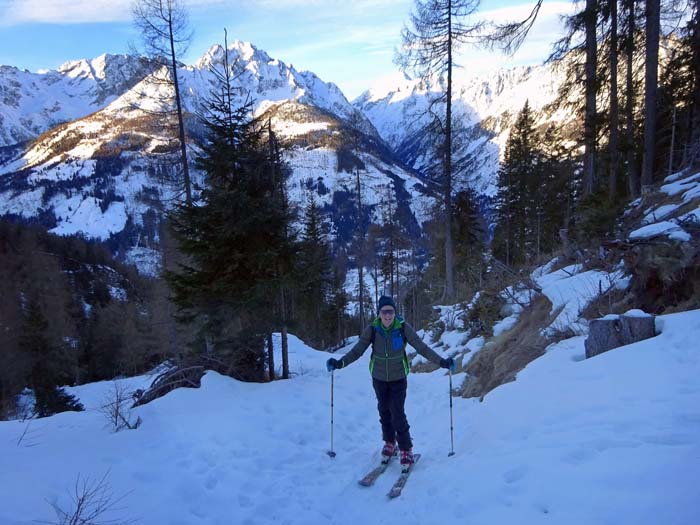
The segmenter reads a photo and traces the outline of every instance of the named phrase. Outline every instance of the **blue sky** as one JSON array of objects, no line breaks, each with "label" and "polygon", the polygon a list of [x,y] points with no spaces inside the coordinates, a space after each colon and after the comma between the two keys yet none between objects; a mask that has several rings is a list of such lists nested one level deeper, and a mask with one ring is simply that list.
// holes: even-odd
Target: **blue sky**
[{"label": "blue sky", "polygon": [[[400,44],[400,30],[413,6],[413,0],[185,0],[195,37],[183,62],[194,63],[212,44],[223,42],[223,27],[228,29],[229,38],[250,41],[273,57],[292,64],[299,70],[311,70],[324,80],[335,82],[351,100],[377,80],[395,71],[392,61],[395,47]],[[138,41],[130,20],[130,0],[0,0],[0,63],[34,71],[45,68],[55,68],[69,60],[94,57],[104,53],[127,53],[129,43]],[[571,8],[572,2],[545,2],[542,14],[527,43],[515,57],[509,59],[496,53],[463,49],[461,61],[463,67],[484,72],[495,67],[538,63],[546,57],[550,45],[561,31],[558,15]],[[483,0],[480,15],[497,20],[513,20],[526,16],[535,0]]]}]

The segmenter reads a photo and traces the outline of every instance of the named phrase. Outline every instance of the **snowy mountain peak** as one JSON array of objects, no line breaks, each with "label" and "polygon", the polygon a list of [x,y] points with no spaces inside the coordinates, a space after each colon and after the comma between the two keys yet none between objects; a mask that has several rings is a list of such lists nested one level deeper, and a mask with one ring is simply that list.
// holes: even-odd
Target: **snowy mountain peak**
[{"label": "snowy mountain peak", "polygon": [[375,81],[368,90],[364,92],[353,101],[353,104],[360,104],[375,102],[383,99],[389,92],[400,93],[406,93],[412,91],[417,81],[412,79],[406,73],[395,71]]},{"label": "snowy mountain peak", "polygon": [[[152,275],[157,271],[158,230],[163,209],[174,199],[163,168],[172,162],[173,136],[157,117],[171,98],[172,85],[153,79],[167,74],[165,68],[137,68],[145,59],[120,55],[103,55],[94,59],[70,61],[45,75],[0,70],[0,83],[17,90],[16,96],[0,98],[0,110],[5,101],[14,105],[6,113],[12,117],[0,123],[0,144],[9,146],[0,159],[0,215],[9,214],[32,218],[43,212],[42,223],[53,232],[64,235],[78,234],[120,246],[120,256]],[[291,198],[303,203],[309,192],[317,193],[317,200],[331,210],[336,193],[343,198],[353,191],[355,181],[349,174],[354,167],[361,166],[373,186],[368,192],[377,197],[394,188],[415,232],[424,219],[421,205],[426,192],[422,181],[401,166],[367,118],[351,104],[335,84],[325,82],[312,72],[298,71],[247,42],[235,41],[225,49],[220,45],[212,45],[194,65],[178,67],[183,107],[189,115],[200,114],[217,83],[212,68],[220,68],[225,52],[234,71],[235,104],[250,100],[253,114],[271,122],[276,132],[289,143],[288,160],[293,171],[289,183]],[[195,117],[187,121],[188,144],[194,157],[204,136],[201,124]],[[329,219],[344,241],[351,236],[353,224],[339,212],[329,211]],[[361,145],[352,152],[347,150],[352,129],[362,130]],[[379,216],[378,200],[367,197],[366,213]],[[196,168],[191,175],[198,185],[204,184]],[[142,264],[144,250],[155,255]],[[34,141],[22,145],[17,137]]]},{"label": "snowy mountain peak", "polygon": [[[233,65],[237,60],[242,63],[248,64],[254,62],[261,65],[266,64],[278,65],[280,62],[271,58],[264,50],[259,49],[249,42],[237,40],[228,45],[228,53],[229,63]],[[193,68],[203,70],[207,69],[222,62],[224,50],[223,46],[217,43],[211,46],[203,56],[194,64]]]},{"label": "snowy mountain peak", "polygon": [[228,46],[229,53],[234,50],[243,60],[250,61],[254,61],[264,63],[272,62],[272,59],[265,51],[258,48],[250,42],[237,40]]},{"label": "snowy mountain peak", "polygon": [[[464,167],[464,183],[481,194],[493,195],[495,191],[495,177],[501,153],[514,118],[527,101],[542,120],[553,120],[553,116],[545,113],[546,106],[556,98],[561,79],[550,66],[523,66],[476,76],[467,69],[458,69],[454,74],[452,109],[454,122],[458,122],[465,128],[463,142],[466,146],[453,153],[454,162]],[[444,92],[444,81],[438,77],[423,81],[398,74],[384,78],[354,101],[353,105],[367,116],[383,138],[407,165],[425,173],[435,169],[433,141],[425,131],[432,118],[428,110],[432,100]],[[444,115],[444,108],[439,104],[432,109],[439,115]]]},{"label": "snowy mountain peak", "polygon": [[144,60],[131,55],[121,54],[103,54],[91,59],[83,59],[68,61],[57,68],[56,72],[62,75],[72,78],[90,78],[102,81],[108,80],[111,77],[118,76],[123,68],[133,68],[133,64],[142,62]]}]

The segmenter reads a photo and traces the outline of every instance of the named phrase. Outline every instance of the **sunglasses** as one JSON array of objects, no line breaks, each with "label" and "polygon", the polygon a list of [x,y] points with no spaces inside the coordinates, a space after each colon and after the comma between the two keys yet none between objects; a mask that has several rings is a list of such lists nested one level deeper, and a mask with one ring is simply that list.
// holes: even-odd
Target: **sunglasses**
[{"label": "sunglasses", "polygon": [[385,315],[392,315],[395,313],[394,309],[382,309],[381,311],[380,309],[380,314]]}]

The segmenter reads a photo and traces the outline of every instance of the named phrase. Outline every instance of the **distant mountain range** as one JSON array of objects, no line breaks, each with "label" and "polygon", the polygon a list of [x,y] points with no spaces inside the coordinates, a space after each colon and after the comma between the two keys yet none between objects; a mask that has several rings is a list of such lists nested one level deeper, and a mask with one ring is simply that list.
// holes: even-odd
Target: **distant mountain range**
[{"label": "distant mountain range", "polygon": [[[0,66],[0,215],[39,222],[55,233],[80,235],[105,242],[121,260],[134,263],[146,274],[156,274],[159,267],[160,230],[163,213],[177,196],[172,181],[173,136],[158,114],[170,88],[157,80],[167,73],[142,58],[125,55],[103,55],[92,60],[70,61],[54,71],[32,73],[8,66]],[[241,101],[250,98],[255,115],[270,119],[274,129],[289,145],[285,156],[292,170],[289,186],[290,199],[301,206],[312,197],[324,208],[339,247],[349,242],[357,226],[354,169],[360,169],[366,220],[381,223],[383,202],[396,202],[400,219],[412,237],[420,240],[428,212],[438,194],[432,180],[436,141],[425,132],[427,117],[421,114],[434,87],[403,77],[369,90],[351,104],[335,84],[324,82],[311,72],[300,72],[252,45],[238,40],[227,48],[229,62],[235,65],[237,86],[241,88]],[[487,78],[458,76],[455,104],[462,140],[454,159],[462,172],[457,180],[487,197],[494,193],[499,153],[515,115],[528,98],[534,110],[541,110],[555,97],[558,81],[547,67],[508,70]],[[217,44],[193,65],[178,68],[187,115],[198,114],[214,83],[211,66],[220,63],[226,51]],[[187,118],[192,158],[204,137],[197,118]],[[202,175],[194,172],[195,184],[203,185]],[[541,112],[540,119],[554,118]]]},{"label": "distant mountain range", "polygon": [[[539,123],[560,119],[569,120],[571,115],[559,113],[554,115],[546,109],[555,100],[561,80],[550,67],[536,66],[501,70],[489,75],[470,75],[467,69],[456,69],[453,82],[453,130],[454,136],[453,163],[459,167],[460,172],[456,177],[457,187],[468,186],[480,194],[491,196],[496,193],[495,174],[498,170],[499,156],[515,118],[527,100]],[[365,92],[352,103],[369,118],[382,137],[405,164],[427,175],[435,174],[435,138],[426,130],[432,118],[428,110],[430,103],[444,91],[444,83],[439,79],[426,83],[399,74]],[[444,119],[444,103],[433,106],[433,112]]]}]

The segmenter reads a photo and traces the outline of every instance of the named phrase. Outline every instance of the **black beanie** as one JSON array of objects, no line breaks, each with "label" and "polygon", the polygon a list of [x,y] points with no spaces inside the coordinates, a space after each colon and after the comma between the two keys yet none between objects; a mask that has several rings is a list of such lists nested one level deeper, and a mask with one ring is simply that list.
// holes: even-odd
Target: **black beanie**
[{"label": "black beanie", "polygon": [[384,295],[379,298],[378,303],[377,309],[378,313],[384,306],[392,306],[396,311],[396,306],[394,301],[392,297]]}]

